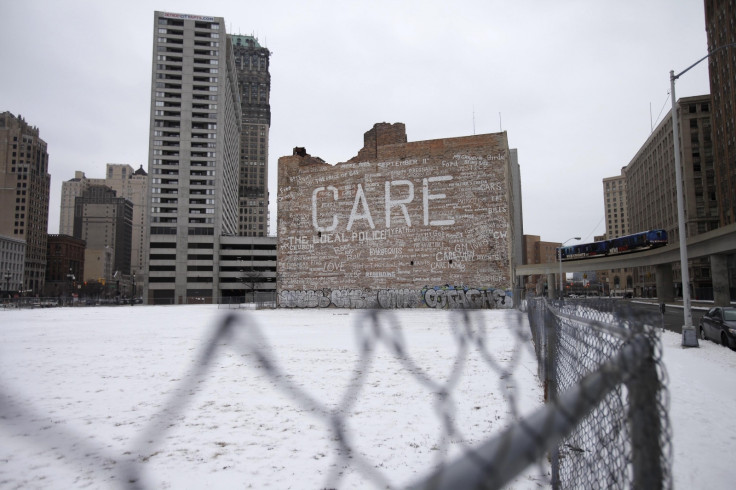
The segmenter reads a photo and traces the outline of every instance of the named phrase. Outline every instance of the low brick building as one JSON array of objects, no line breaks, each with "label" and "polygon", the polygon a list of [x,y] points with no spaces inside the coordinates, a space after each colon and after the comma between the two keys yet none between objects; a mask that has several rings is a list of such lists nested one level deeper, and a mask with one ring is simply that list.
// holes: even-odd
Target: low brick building
[{"label": "low brick building", "polygon": [[[523,235],[523,264],[532,264],[553,263],[558,261],[557,248],[561,246],[561,242],[554,242],[542,241],[540,236],[534,235]],[[547,279],[546,275],[535,275],[526,277],[525,290],[533,294],[541,295],[545,292],[545,288]]]},{"label": "low brick building", "polygon": [[291,156],[279,158],[278,201],[278,300],[281,307],[493,307],[510,305],[509,295],[513,286],[513,268],[521,241],[519,175],[515,151],[509,150],[506,132],[408,143],[404,124],[379,123],[364,135],[364,148],[350,161],[331,165],[297,147]]},{"label": "low brick building", "polygon": [[83,284],[85,269],[85,250],[86,242],[79,238],[61,234],[48,235],[47,242],[47,259],[46,282],[43,295],[47,297],[55,297],[70,296],[77,291],[79,285]]}]

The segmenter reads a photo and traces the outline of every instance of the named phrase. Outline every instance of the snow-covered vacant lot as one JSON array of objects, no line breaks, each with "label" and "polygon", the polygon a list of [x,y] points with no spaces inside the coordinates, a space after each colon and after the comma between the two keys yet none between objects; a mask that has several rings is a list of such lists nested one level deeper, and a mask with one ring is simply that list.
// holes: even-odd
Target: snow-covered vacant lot
[{"label": "snow-covered vacant lot", "polygon": [[[216,326],[227,311],[212,306],[63,308],[0,311],[0,488],[115,488],[125,476],[121,468],[132,462],[140,469],[141,484],[150,488],[323,488],[334,471],[345,473],[338,481],[339,488],[364,488],[375,482],[401,487],[428,473],[447,445],[447,459],[460,454],[465,446],[475,446],[541,404],[542,396],[532,349],[515,328],[526,320],[513,310],[478,312],[486,327],[485,348],[494,361],[489,363],[475,347],[458,357],[457,316],[430,310],[402,310],[391,312],[402,326],[400,337],[385,323],[379,337],[371,328],[354,329],[362,312],[343,310],[271,310],[242,313],[232,335],[218,339],[209,368],[198,377],[191,375]],[[731,417],[736,411],[736,353],[707,341],[698,349],[681,349],[679,335],[665,333],[663,339],[665,363],[669,376],[675,485],[684,488],[730,488],[733,481],[729,456],[736,447],[736,429]],[[353,459],[339,458],[339,438],[326,417],[331,412],[343,418]],[[535,488],[547,486],[534,466],[512,484],[516,488]],[[438,408],[436,390],[451,379],[449,403]],[[449,415],[456,433],[446,438],[440,415]],[[411,363],[400,363],[390,346],[403,346]],[[276,368],[264,371],[259,352],[276,359]],[[361,355],[366,342],[376,342],[372,355]]]}]

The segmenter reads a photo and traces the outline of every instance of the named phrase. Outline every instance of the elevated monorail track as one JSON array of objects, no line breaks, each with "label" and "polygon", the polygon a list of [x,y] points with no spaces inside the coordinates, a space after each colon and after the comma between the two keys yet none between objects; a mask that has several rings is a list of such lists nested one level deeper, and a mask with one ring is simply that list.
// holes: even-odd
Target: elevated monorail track
[{"label": "elevated monorail track", "polygon": [[[562,261],[562,272],[579,272],[647,266],[678,262],[680,258],[679,244],[677,242],[663,247],[637,252],[601,257]],[[736,253],[736,223],[705,233],[687,239],[688,258],[706,257],[711,255]],[[556,261],[552,263],[516,265],[516,276],[523,276],[545,274],[558,274],[560,270],[560,263]]]}]

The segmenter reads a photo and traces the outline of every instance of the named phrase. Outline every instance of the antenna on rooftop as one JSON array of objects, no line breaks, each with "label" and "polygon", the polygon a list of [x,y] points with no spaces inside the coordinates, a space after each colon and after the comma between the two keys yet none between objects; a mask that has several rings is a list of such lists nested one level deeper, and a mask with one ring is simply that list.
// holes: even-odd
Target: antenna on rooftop
[{"label": "antenna on rooftop", "polygon": [[473,104],[472,113],[473,131],[473,135],[477,134],[476,133],[475,124],[475,117],[474,106]]},{"label": "antenna on rooftop", "polygon": [[499,112],[499,131],[502,132],[502,119],[501,112]]},{"label": "antenna on rooftop", "polygon": [[652,108],[651,101],[649,105],[650,117],[650,132],[653,132],[653,127],[652,112]]}]

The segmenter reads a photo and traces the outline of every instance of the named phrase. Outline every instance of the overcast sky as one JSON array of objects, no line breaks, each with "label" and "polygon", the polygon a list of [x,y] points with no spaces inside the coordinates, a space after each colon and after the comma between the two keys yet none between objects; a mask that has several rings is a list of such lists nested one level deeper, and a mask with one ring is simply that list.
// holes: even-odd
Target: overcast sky
[{"label": "overcast sky", "polygon": [[[576,235],[588,241],[605,232],[602,178],[619,175],[669,108],[669,70],[679,73],[707,53],[702,0],[532,1],[380,1],[139,1],[115,2],[71,0],[0,1],[0,110],[22,115],[48,144],[51,191],[49,232],[58,233],[61,184],[80,169],[90,178],[104,178],[106,162],[147,167],[153,23],[154,10],[225,17],[228,33],[253,34],[272,52],[269,178],[272,230],[275,234],[277,160],[299,146],[331,163],[348,160],[362,147],[363,133],[379,122],[404,122],[410,141],[507,131],[510,147],[518,149],[522,180],[524,232],[561,243]],[[677,98],[709,93],[707,63],[703,62],[677,81]]]}]

